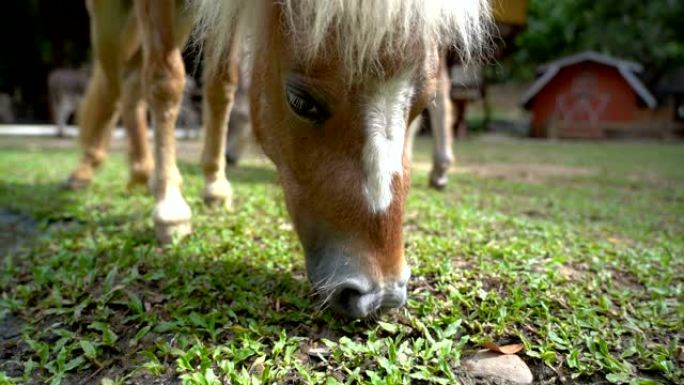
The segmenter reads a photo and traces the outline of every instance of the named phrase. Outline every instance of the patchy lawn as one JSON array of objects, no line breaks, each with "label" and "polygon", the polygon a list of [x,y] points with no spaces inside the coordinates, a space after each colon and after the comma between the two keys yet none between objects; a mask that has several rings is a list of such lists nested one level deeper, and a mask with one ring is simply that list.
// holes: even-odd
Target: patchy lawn
[{"label": "patchy lawn", "polygon": [[61,191],[59,186],[78,158],[74,150],[42,140],[30,146],[3,140],[0,144],[0,384],[67,384],[370,383],[374,384],[425,383],[493,383],[472,378],[460,364],[488,341],[522,343],[525,349],[518,354],[531,368],[537,384],[585,383],[675,384],[684,382],[684,148],[683,144],[636,143],[556,143],[506,140],[474,140],[455,145],[459,164],[445,192],[427,189],[429,142],[419,139],[414,179],[405,218],[406,248],[413,272],[407,308],[381,315],[377,321],[346,322],[320,308],[305,279],[302,252],[291,229],[273,168],[256,157],[229,172],[236,196],[234,213],[214,213],[202,207],[200,168],[194,163],[182,163],[186,196],[194,211],[194,235],[170,248],[159,249],[154,242],[151,217],[152,199],[143,192],[125,191],[126,169],[122,153],[114,154],[89,190],[79,193]]}]

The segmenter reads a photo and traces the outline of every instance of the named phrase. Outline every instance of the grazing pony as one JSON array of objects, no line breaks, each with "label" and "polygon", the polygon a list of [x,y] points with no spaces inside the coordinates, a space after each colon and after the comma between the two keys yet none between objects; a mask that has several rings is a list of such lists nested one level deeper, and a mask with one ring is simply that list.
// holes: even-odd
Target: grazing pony
[{"label": "grazing pony", "polygon": [[255,135],[267,156],[275,163],[285,194],[286,204],[305,252],[308,278],[332,308],[349,317],[363,317],[382,309],[405,304],[407,282],[410,274],[404,256],[402,233],[404,202],[410,182],[406,148],[407,126],[434,97],[440,56],[438,47],[457,45],[465,58],[480,44],[489,13],[486,0],[443,1],[439,0],[276,0],[196,0],[187,7],[179,0],[146,0],[126,1],[88,0],[96,64],[81,114],[83,158],[67,183],[72,186],[86,185],[104,156],[112,120],[120,108],[131,139],[131,182],[144,182],[152,171],[152,160],[143,135],[146,129],[139,112],[143,103],[148,103],[154,122],[154,168],[151,186],[157,203],[153,213],[157,239],[163,243],[190,232],[191,211],[180,191],[181,178],[176,164],[173,132],[183,88],[184,70],[180,49],[197,19],[197,36],[207,56],[204,83],[204,126],[206,131],[202,162],[205,181],[204,200],[212,206],[229,206],[232,190],[226,178],[224,153],[226,122],[237,84],[238,41],[246,42],[251,62],[250,110]]},{"label": "grazing pony", "polygon": [[[452,145],[453,138],[452,127],[462,126],[464,114],[464,106],[457,101],[457,107],[454,111],[450,97],[452,85],[450,81],[445,56],[440,61],[434,102],[428,104],[429,119],[433,142],[433,152],[432,167],[429,179],[429,186],[439,190],[443,189],[447,186],[449,168],[454,160]],[[227,164],[237,164],[241,157],[251,133],[251,124],[249,115],[248,86],[248,80],[241,74],[234,98],[234,104],[230,114],[229,125],[226,141],[225,155]],[[411,124],[406,146],[411,159],[414,140],[422,124],[422,119],[416,118]],[[241,60],[243,71],[246,71],[245,60]]]}]

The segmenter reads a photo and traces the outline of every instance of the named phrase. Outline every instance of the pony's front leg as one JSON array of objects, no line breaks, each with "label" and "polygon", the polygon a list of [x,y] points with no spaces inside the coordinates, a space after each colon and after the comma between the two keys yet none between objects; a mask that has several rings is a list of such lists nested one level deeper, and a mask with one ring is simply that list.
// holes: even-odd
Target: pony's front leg
[{"label": "pony's front leg", "polygon": [[121,118],[127,133],[129,145],[129,176],[128,189],[139,185],[147,186],[153,173],[154,165],[152,154],[149,147],[147,133],[147,107],[143,97],[142,84],[142,59],[139,51],[126,65],[124,72],[124,77],[122,93],[122,105]]},{"label": "pony's front leg", "polygon": [[141,0],[135,3],[140,26],[143,45],[143,74],[144,90],[152,115],[154,124],[155,168],[153,180],[153,188],[156,204],[153,215],[157,240],[161,243],[169,243],[172,239],[183,237],[191,232],[191,210],[180,192],[181,176],[176,164],[175,125],[177,119],[185,81],[185,71],[180,51],[174,39],[175,0]]},{"label": "pony's front leg", "polygon": [[203,193],[204,202],[209,206],[231,208],[232,200],[232,188],[226,177],[225,170],[225,152],[229,113],[233,105],[238,79],[237,48],[237,37],[233,34],[227,54],[218,60],[211,61],[205,73],[204,88],[203,120],[205,127],[205,139],[202,157],[202,166],[205,179],[205,187]]},{"label": "pony's front leg", "polygon": [[430,117],[432,134],[434,143],[433,156],[433,166],[430,176],[429,183],[431,187],[438,189],[443,189],[447,184],[447,176],[449,168],[453,162],[454,158],[452,150],[452,108],[450,96],[450,83],[446,61],[443,57],[440,63],[438,79],[438,87],[435,101],[428,106]]}]

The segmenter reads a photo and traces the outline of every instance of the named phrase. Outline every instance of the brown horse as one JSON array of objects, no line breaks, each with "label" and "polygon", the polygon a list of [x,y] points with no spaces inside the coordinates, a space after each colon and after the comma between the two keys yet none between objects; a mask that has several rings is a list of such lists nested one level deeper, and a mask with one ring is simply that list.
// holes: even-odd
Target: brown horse
[{"label": "brown horse", "polygon": [[155,126],[153,188],[156,204],[153,215],[157,237],[162,243],[190,232],[191,211],[180,191],[181,178],[175,160],[174,128],[184,82],[184,69],[180,51],[195,20],[199,20],[198,35],[208,56],[204,82],[206,141],[201,162],[205,178],[204,199],[213,206],[229,206],[232,190],[226,178],[224,154],[226,122],[236,88],[238,40],[246,42],[251,61],[250,109],[254,131],[267,156],[275,163],[284,189],[287,207],[305,251],[308,277],[330,306],[349,317],[364,317],[383,308],[403,306],[409,272],[404,256],[402,234],[403,205],[410,181],[406,148],[407,126],[434,97],[439,63],[438,47],[457,45],[465,58],[479,45],[489,10],[485,0],[442,1],[438,0],[350,0],[330,1],[308,0],[198,0],[188,9],[181,0],[144,0],[128,1],[88,0],[92,24],[92,39],[97,60],[81,114],[83,158],[68,181],[71,186],[86,185],[105,156],[111,123],[120,109],[131,140],[131,183],[143,182],[152,174],[153,161],[144,139],[143,103],[149,104]]}]

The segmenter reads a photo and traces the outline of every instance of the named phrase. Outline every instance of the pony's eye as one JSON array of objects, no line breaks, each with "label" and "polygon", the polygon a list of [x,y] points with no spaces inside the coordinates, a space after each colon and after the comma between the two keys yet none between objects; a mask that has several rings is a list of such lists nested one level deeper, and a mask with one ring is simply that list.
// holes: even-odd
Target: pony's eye
[{"label": "pony's eye", "polygon": [[296,115],[308,120],[319,123],[328,119],[330,115],[325,106],[304,90],[295,86],[289,85],[286,88],[286,96],[289,106]]}]

